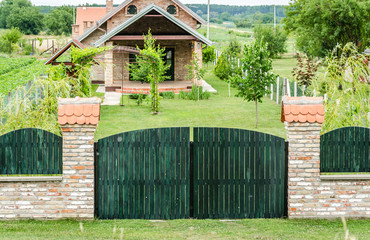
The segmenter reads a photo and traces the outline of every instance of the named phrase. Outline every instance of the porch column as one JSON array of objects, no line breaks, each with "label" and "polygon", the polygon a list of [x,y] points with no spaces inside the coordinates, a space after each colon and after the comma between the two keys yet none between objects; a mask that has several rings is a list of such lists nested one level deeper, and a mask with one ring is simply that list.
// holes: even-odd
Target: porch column
[{"label": "porch column", "polygon": [[[105,52],[105,69],[104,73],[105,83],[105,87],[109,87],[113,85],[113,50],[110,50]],[[113,42],[106,42],[105,45],[107,47],[111,47],[113,46]]]}]

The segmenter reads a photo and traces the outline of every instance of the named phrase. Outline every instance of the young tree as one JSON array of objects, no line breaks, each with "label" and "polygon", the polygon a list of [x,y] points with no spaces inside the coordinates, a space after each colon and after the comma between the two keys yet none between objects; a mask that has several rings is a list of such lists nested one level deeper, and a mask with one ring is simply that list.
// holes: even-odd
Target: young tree
[{"label": "young tree", "polygon": [[140,49],[137,47],[140,52],[140,54],[136,56],[136,63],[128,65],[134,80],[139,81],[143,81],[142,76],[146,76],[146,80],[150,83],[150,92],[152,113],[156,115],[159,111],[159,98],[158,83],[170,78],[169,76],[166,76],[166,73],[170,67],[170,65],[166,65],[163,59],[165,55],[165,49],[155,44],[155,39],[153,39],[149,29],[148,35],[144,36],[144,48]]},{"label": "young tree", "polygon": [[276,75],[271,72],[272,68],[272,61],[269,57],[269,53],[266,44],[262,41],[256,41],[251,45],[244,45],[243,57],[241,61],[243,66],[243,71],[247,71],[246,76],[235,75],[229,78],[229,80],[233,86],[237,88],[238,92],[236,96],[241,97],[249,102],[254,100],[256,111],[256,119],[255,126],[257,129],[258,123],[258,102],[262,103],[262,99],[265,94],[271,94],[269,88],[266,89],[266,86],[270,86],[274,81],[276,79]]},{"label": "young tree", "polygon": [[257,41],[261,41],[263,39],[266,44],[267,42],[267,49],[269,52],[269,57],[274,58],[282,54],[287,52],[286,46],[287,36],[283,29],[279,27],[277,27],[275,31],[273,27],[263,26],[259,25],[254,28],[255,37]]},{"label": "young tree", "polygon": [[307,89],[312,83],[313,81],[317,79],[317,75],[316,75],[319,65],[319,63],[315,63],[312,59],[305,57],[307,58],[302,58],[298,53],[297,55],[297,68],[293,68],[292,74],[297,81],[300,86],[303,87],[303,90]]},{"label": "young tree", "polygon": [[18,28],[13,28],[13,27],[9,30],[8,30],[3,34],[1,36],[5,41],[9,42],[9,54],[13,53],[12,52],[12,43],[16,44],[22,37],[23,35],[19,30]]},{"label": "young tree", "polygon": [[190,80],[194,80],[196,91],[198,102],[199,100],[199,86],[200,86],[205,74],[205,69],[204,69],[200,66],[199,59],[196,53],[197,52],[193,52],[193,60],[192,58],[191,64],[186,66],[188,70],[188,77],[186,77]]}]

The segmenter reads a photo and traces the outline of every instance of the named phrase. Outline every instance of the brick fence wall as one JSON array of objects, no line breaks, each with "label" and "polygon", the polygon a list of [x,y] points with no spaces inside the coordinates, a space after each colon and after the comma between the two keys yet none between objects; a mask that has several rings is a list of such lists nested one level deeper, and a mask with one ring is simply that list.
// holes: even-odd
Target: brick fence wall
[{"label": "brick fence wall", "polygon": [[100,112],[100,100],[95,98],[93,99],[73,99],[61,100],[59,110],[59,122],[62,126],[63,138],[63,175],[59,177],[13,177],[3,178],[0,183],[0,219],[26,219],[30,218],[39,219],[81,218],[86,219],[94,219],[94,136]]},{"label": "brick fence wall", "polygon": [[288,179],[288,216],[291,218],[331,218],[343,216],[346,217],[370,217],[370,181],[368,176],[351,175],[333,175],[322,176],[320,173],[320,137],[321,125],[324,121],[323,114],[324,116],[323,100],[315,98],[284,98],[283,117],[287,133],[287,141],[289,142]]},{"label": "brick fence wall", "polygon": [[[9,177],[0,179],[0,219],[9,219],[40,218],[45,219],[78,218],[90,219],[94,218],[94,133],[99,120],[100,110],[100,100],[96,98],[90,99],[77,99],[64,99],[59,101],[59,120],[63,133],[63,175],[58,177],[25,177],[19,178]],[[331,218],[343,216],[348,217],[370,217],[370,180],[368,175],[320,175],[320,131],[324,118],[323,101],[319,98],[306,98],[285,98],[282,113],[282,120],[285,124],[289,146],[288,175],[288,214],[290,218]]]}]

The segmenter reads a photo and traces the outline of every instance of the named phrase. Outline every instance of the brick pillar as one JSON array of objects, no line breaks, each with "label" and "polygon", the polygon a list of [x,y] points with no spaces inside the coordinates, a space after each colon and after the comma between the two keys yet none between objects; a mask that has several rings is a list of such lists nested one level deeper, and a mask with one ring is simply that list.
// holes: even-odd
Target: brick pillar
[{"label": "brick pillar", "polygon": [[73,99],[59,99],[58,121],[61,126],[63,137],[63,186],[67,193],[64,203],[65,207],[61,211],[61,217],[66,218],[85,218],[90,219],[94,218],[94,135],[100,116],[100,106],[101,100],[97,98],[84,99],[78,98]]},{"label": "brick pillar", "polygon": [[288,175],[288,216],[291,218],[307,218],[316,216],[315,208],[319,206],[319,199],[315,195],[320,182],[320,136],[321,126],[324,121],[324,115],[323,98],[318,98],[300,97],[296,98],[290,97],[285,97],[283,101],[282,120],[285,124],[289,146]]},{"label": "brick pillar", "polygon": [[108,13],[113,10],[114,5],[113,0],[106,0],[106,13]]},{"label": "brick pillar", "polygon": [[[105,80],[105,87],[109,87],[113,85],[113,50],[110,50],[105,52],[105,60],[104,58],[105,66],[104,78]],[[105,46],[109,47],[113,46],[113,42],[106,42]]]}]

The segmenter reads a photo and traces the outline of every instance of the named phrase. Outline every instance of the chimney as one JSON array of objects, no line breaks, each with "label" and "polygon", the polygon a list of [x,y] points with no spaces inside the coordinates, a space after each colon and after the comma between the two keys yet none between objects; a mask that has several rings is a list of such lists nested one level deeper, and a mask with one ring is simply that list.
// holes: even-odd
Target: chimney
[{"label": "chimney", "polygon": [[113,0],[106,0],[106,12],[108,13],[113,10]]}]

